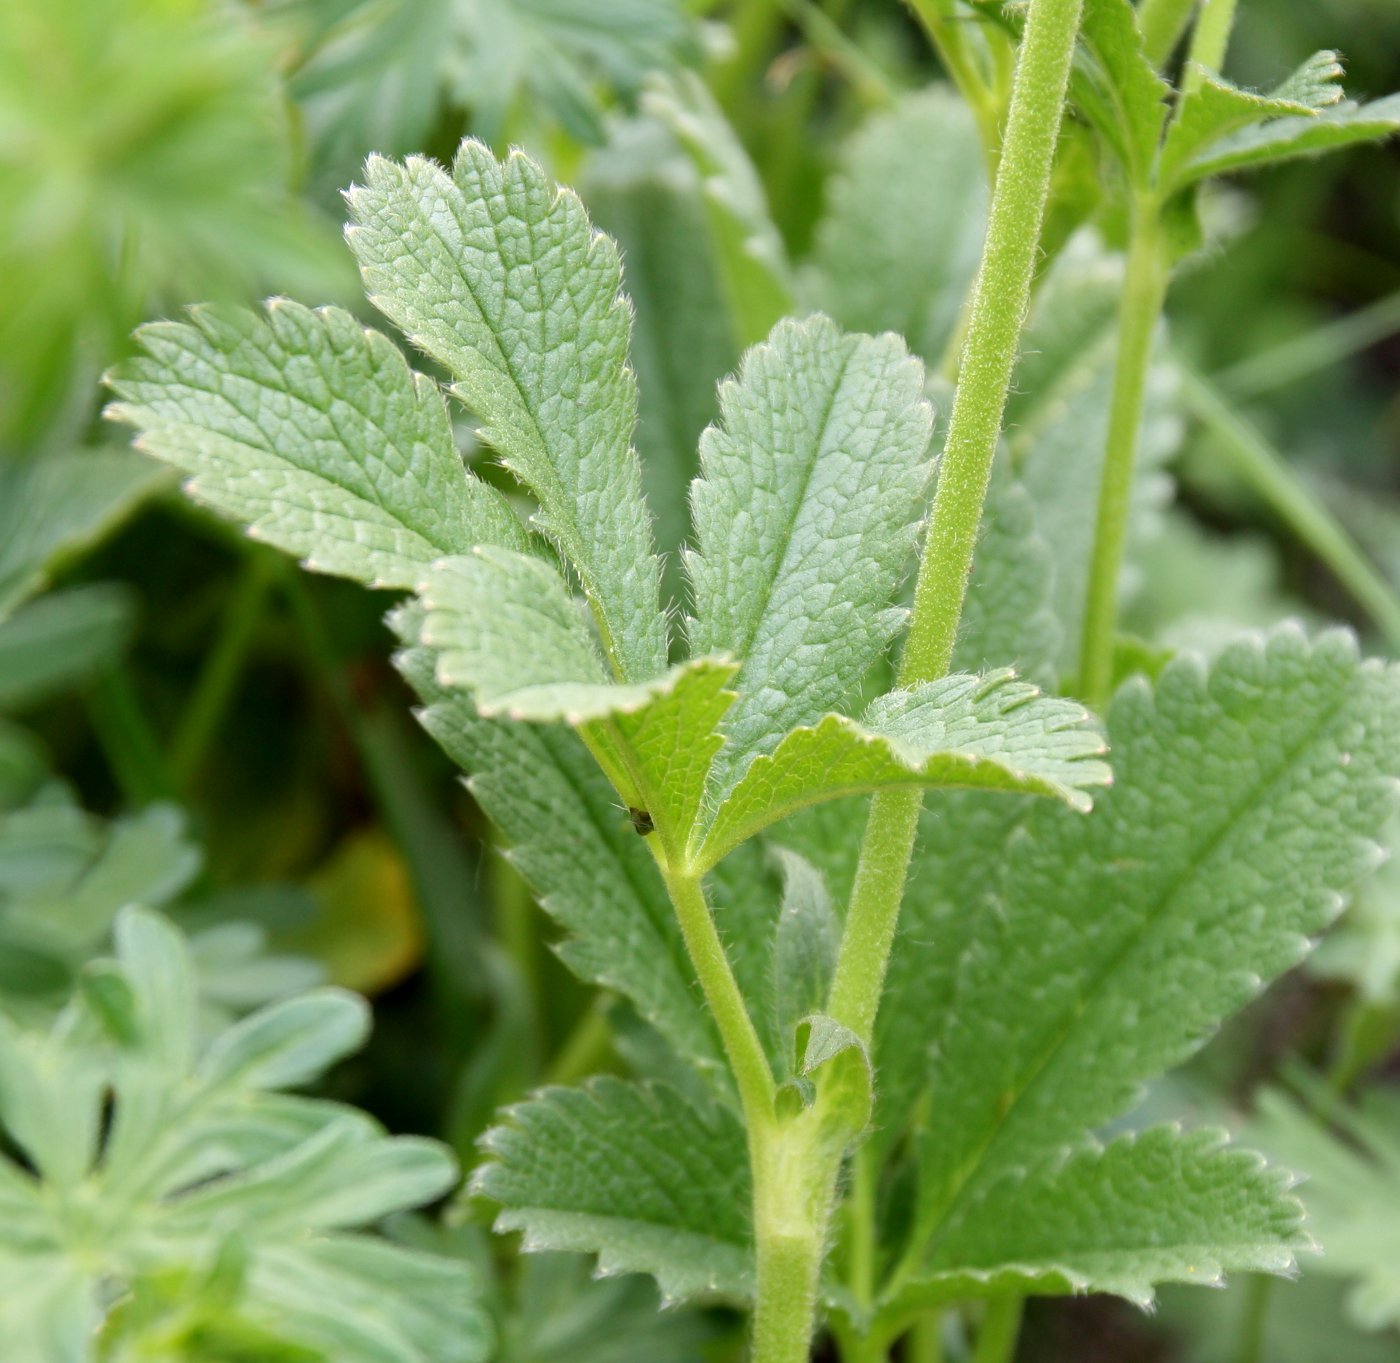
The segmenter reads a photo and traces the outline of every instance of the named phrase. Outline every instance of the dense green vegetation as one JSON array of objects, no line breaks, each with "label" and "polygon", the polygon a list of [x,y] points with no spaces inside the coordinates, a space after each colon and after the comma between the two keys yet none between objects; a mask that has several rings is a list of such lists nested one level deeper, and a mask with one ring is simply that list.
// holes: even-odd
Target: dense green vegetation
[{"label": "dense green vegetation", "polygon": [[0,1341],[17,1363],[433,1363],[657,1360],[1276,1363],[1385,1360],[1400,1346],[1400,872],[1400,439],[1400,18],[1384,0],[909,0],[619,0],[12,0],[0,28],[0,686]]}]

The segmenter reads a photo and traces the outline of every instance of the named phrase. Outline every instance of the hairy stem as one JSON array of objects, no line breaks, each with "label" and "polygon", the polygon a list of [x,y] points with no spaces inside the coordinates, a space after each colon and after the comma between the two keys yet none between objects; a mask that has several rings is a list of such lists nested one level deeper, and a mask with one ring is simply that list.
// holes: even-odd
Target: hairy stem
[{"label": "hairy stem", "polygon": [[905,1353],[906,1363],[943,1363],[944,1355],[942,1336],[942,1310],[933,1309],[920,1316],[914,1325],[907,1339]]},{"label": "hairy stem", "polygon": [[1102,710],[1109,697],[1113,679],[1114,635],[1121,573],[1136,454],[1153,343],[1165,299],[1169,272],[1161,239],[1156,202],[1140,201],[1136,206],[1124,290],[1120,303],[1118,345],[1081,644],[1078,692],[1090,707]]},{"label": "hairy stem", "polygon": [[1328,568],[1375,622],[1392,648],[1400,652],[1400,596],[1373,566],[1329,510],[1302,485],[1283,457],[1251,423],[1234,411],[1207,379],[1182,366],[1182,394],[1190,412],[1217,437],[1224,455],[1259,497]]},{"label": "hairy stem", "polygon": [[1182,79],[1182,92],[1189,95],[1200,87],[1206,73],[1221,73],[1228,46],[1238,0],[1203,0],[1190,48],[1188,65]]},{"label": "hairy stem", "polygon": [[[1081,0],[1032,0],[1015,74],[1009,117],[981,263],[974,289],[958,386],[917,584],[911,625],[899,675],[901,686],[945,676],[950,666],[998,436],[1027,309],[1081,9]],[[868,1043],[872,1035],[922,802],[917,789],[879,792],[873,799],[829,1002],[829,1012]]]}]

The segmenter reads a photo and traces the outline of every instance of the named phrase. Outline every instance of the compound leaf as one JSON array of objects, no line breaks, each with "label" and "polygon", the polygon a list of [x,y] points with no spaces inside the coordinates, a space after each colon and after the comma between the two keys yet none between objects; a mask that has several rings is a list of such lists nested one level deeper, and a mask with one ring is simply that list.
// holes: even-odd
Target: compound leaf
[{"label": "compound leaf", "polygon": [[107,381],[118,396],[107,416],[139,428],[138,447],[190,474],[185,488],[192,497],[247,528],[251,535],[301,557],[310,568],[384,587],[413,588],[434,559],[484,543],[524,548],[524,530],[499,494],[464,471],[437,385],[410,370],[396,346],[337,308],[314,311],[285,300],[272,300],[262,316],[243,310],[194,309],[189,323],[157,322],[141,328],[137,336],[144,353],[114,370]]},{"label": "compound leaf", "polygon": [[698,546],[686,559],[695,598],[689,636],[695,654],[729,654],[742,660],[736,702],[726,721],[727,744],[716,759],[715,790],[727,792],[754,756],[771,750],[788,730],[814,721],[853,690],[898,626],[903,612],[888,605],[907,567],[929,472],[930,409],[922,399],[923,371],[896,337],[847,336],[821,316],[778,323],[767,342],[748,351],[737,379],[720,387],[722,422],[701,437],[702,474],[691,493]]},{"label": "compound leaf", "polygon": [[746,1299],[753,1291],[749,1216],[749,1165],[743,1129],[730,1109],[718,1104],[699,1111],[678,1093],[659,1085],[631,1083],[604,1077],[577,1089],[552,1088],[507,1111],[507,1123],[490,1131],[482,1142],[492,1158],[473,1176],[472,1190],[503,1205],[495,1223],[497,1231],[524,1230],[526,1250],[571,1250],[598,1254],[600,1273],[645,1272],[652,1274],[669,1302],[699,1295]]},{"label": "compound leaf", "polygon": [[875,700],[859,722],[831,713],[813,727],[791,731],[770,755],[758,757],[716,813],[697,856],[707,866],[765,826],[809,804],[894,786],[913,785],[992,789],[1050,796],[1081,810],[1090,808],[1089,788],[1110,781],[1101,735],[1086,726],[1087,712],[1076,702],[1046,697],[1005,670],[983,678],[958,674],[905,691],[894,691]]},{"label": "compound leaf", "polygon": [[517,151],[499,163],[487,147],[468,139],[458,152],[452,172],[419,157],[401,164],[371,157],[361,185],[346,195],[354,223],[346,232],[373,303],[457,380],[453,390],[482,421],[482,436],[539,500],[535,523],[576,570],[597,619],[605,651],[621,680],[645,681],[664,671],[667,659],[666,623],[659,605],[660,576],[637,458],[629,445],[637,408],[634,378],[627,366],[631,310],[620,292],[620,266],[615,244],[593,229],[577,196],[552,184],[538,165]]}]

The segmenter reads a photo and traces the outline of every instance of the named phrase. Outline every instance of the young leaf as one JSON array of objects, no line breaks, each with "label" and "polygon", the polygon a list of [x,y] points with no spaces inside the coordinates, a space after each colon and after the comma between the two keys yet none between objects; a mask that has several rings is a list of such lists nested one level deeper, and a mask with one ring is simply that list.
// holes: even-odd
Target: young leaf
[{"label": "young leaf", "polygon": [[1181,166],[1176,175],[1176,188],[1216,175],[1257,168],[1300,157],[1318,154],[1359,142],[1378,141],[1400,133],[1400,93],[1365,104],[1344,102],[1310,116],[1282,118],[1245,128],[1211,144]]},{"label": "young leaf", "polygon": [[525,548],[525,532],[500,495],[464,471],[437,385],[410,370],[394,344],[336,308],[315,312],[285,300],[272,300],[264,313],[195,309],[190,323],[154,322],[137,333],[144,353],[116,369],[107,380],[118,396],[106,415],[140,428],[138,447],[187,472],[186,492],[270,543],[302,558],[308,567],[384,587],[412,589],[435,559],[485,543]]},{"label": "young leaf", "polygon": [[620,266],[614,243],[594,231],[577,196],[550,183],[539,166],[517,151],[501,163],[481,144],[468,139],[458,152],[451,175],[435,164],[415,157],[400,165],[372,157],[365,169],[366,183],[346,195],[354,223],[346,232],[374,304],[457,380],[452,390],[482,420],[482,436],[540,501],[535,521],[576,570],[596,616],[607,656],[622,681],[645,681],[666,670],[666,625],[659,606],[659,575],[637,459],[629,444],[636,417],[635,383],[627,365],[631,310],[620,292]]},{"label": "young leaf", "polygon": [[[1262,640],[1245,641],[1224,652],[1208,672],[1190,657],[1169,664],[1153,692],[1139,682],[1120,690],[1108,720],[1116,783],[1086,819],[1042,804],[998,855],[985,848],[979,882],[998,909],[981,915],[967,949],[944,979],[952,993],[940,1002],[931,988],[919,1005],[936,1023],[926,1034],[931,1086],[940,1095],[921,1140],[920,1236],[952,1223],[999,1178],[1123,1112],[1142,1082],[1185,1057],[1267,980],[1298,961],[1313,935],[1335,917],[1345,892],[1375,861],[1375,842],[1394,804],[1397,759],[1389,737],[1400,718],[1400,688],[1393,670],[1359,661],[1350,636],[1332,632],[1310,644],[1296,628],[1284,627]],[[926,956],[925,940],[922,930],[901,939],[900,950]]]},{"label": "young leaf", "polygon": [[[783,1039],[794,1037],[799,1022],[820,1012],[825,1005],[839,945],[840,923],[822,876],[805,858],[784,848],[773,849],[783,874],[783,895],[779,917],[773,935],[773,961],[772,974],[776,1036]],[[796,1057],[788,1056],[791,1065]]]},{"label": "young leaf", "polygon": [[700,1295],[745,1300],[754,1290],[749,1218],[749,1164],[743,1129],[730,1109],[717,1103],[702,1112],[665,1087],[599,1078],[580,1089],[551,1088],[506,1112],[508,1123],[489,1132],[482,1142],[492,1159],[476,1171],[471,1190],[503,1205],[495,1229],[525,1231],[525,1250],[573,1250],[598,1254],[600,1274],[652,1273],[668,1303]]},{"label": "young leaf", "polygon": [[832,181],[825,215],[817,226],[812,257],[801,278],[801,297],[849,329],[873,333],[889,330],[905,336],[912,350],[937,365],[957,327],[961,308],[980,256],[986,213],[986,177],[975,123],[965,102],[944,86],[934,85],[871,117],[845,145]]},{"label": "young leaf", "polygon": [[1320,52],[1276,90],[1266,95],[1238,88],[1213,73],[1203,73],[1200,84],[1183,97],[1178,114],[1169,131],[1162,150],[1158,175],[1165,184],[1172,184],[1180,167],[1211,145],[1241,129],[1282,117],[1310,117],[1341,100],[1343,92],[1336,83],[1343,73],[1335,52]]},{"label": "young leaf", "polygon": [[757,758],[718,810],[696,855],[698,863],[709,866],[760,829],[809,804],[900,785],[993,789],[1051,796],[1083,811],[1090,807],[1089,788],[1110,781],[1101,735],[1085,725],[1089,715],[1075,702],[1041,696],[1037,690],[1002,671],[983,678],[957,674],[907,691],[895,691],[875,700],[859,722],[834,714],[784,737],[772,754]]},{"label": "young leaf", "polygon": [[726,721],[727,744],[716,759],[715,789],[722,797],[756,755],[770,751],[788,729],[811,722],[851,693],[903,618],[889,603],[907,566],[927,478],[931,413],[922,399],[923,370],[895,337],[847,336],[821,316],[777,325],[768,342],[748,352],[737,380],[721,386],[722,423],[701,437],[702,476],[691,494],[698,547],[685,558],[696,601],[689,631],[694,654],[729,654],[742,660],[737,700]]},{"label": "young leaf", "polygon": [[1158,1127],[1006,1175],[969,1202],[962,1216],[942,1229],[935,1247],[899,1297],[902,1304],[931,1303],[1014,1292],[1053,1295],[1099,1291],[1120,1295],[1145,1308],[1153,1304],[1155,1283],[1178,1282],[1218,1285],[1229,1271],[1285,1273],[1294,1267],[1294,1252],[1313,1246],[1303,1229],[1303,1205],[1291,1194],[1292,1176],[1265,1167],[1259,1155],[1226,1147],[1224,1133],[1204,1130],[1184,1134],[1172,1128]]},{"label": "young leaf", "polygon": [[[599,768],[575,734],[563,728],[482,719],[468,696],[438,686],[433,655],[423,647],[410,647],[396,661],[424,705],[419,717],[427,730],[468,775],[468,787],[509,844],[508,857],[535,890],[544,909],[569,932],[558,954],[580,977],[623,994],[676,1051],[714,1080],[726,1072],[714,1026],[704,1009],[666,892],[653,858]],[[394,620],[397,633],[407,641],[417,641],[416,612],[404,611]]]}]

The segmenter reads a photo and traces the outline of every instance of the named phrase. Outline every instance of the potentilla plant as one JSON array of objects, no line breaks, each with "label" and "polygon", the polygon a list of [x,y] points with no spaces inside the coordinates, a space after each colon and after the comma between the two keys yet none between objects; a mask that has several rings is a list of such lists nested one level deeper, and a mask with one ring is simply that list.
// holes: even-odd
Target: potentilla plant
[{"label": "potentilla plant", "polygon": [[[1296,962],[1372,864],[1400,772],[1400,686],[1393,671],[1361,660],[1349,635],[1282,629],[1228,646],[1210,667],[1184,656],[1113,695],[1112,610],[1147,348],[1165,287],[1158,226],[1146,278],[1136,234],[1125,307],[1124,351],[1078,690],[1105,718],[1005,673],[952,671],[974,557],[992,464],[1032,284],[1063,109],[1079,50],[1076,101],[1098,107],[1107,142],[1125,116],[1146,169],[1132,202],[1172,210],[1220,140],[1277,146],[1321,98],[1299,90],[1245,119],[1246,95],[1194,74],[1172,112],[1127,0],[1088,0],[1082,49],[1080,0],[1034,0],[991,39],[1016,53],[984,253],[968,306],[958,383],[935,480],[925,374],[897,337],[847,334],[821,315],[780,322],[719,390],[720,420],[702,436],[683,617],[666,606],[632,439],[636,403],[618,251],[533,161],[466,141],[452,166],[374,159],[349,197],[349,239],[372,303],[450,377],[446,391],[346,313],[275,300],[262,315],[205,311],[140,332],[144,355],[112,375],[114,417],[140,428],[140,447],[186,471],[190,495],[319,570],[413,596],[391,616],[427,727],[460,763],[543,905],[569,933],[561,952],[578,973],[628,1000],[638,1020],[638,1076],[545,1090],[504,1114],[473,1183],[529,1248],[590,1251],[605,1272],[650,1272],[670,1300],[712,1295],[752,1304],[758,1363],[799,1363],[824,1321],[849,1359],[873,1359],[953,1303],[981,1301],[979,1359],[1009,1358],[1024,1296],[1105,1290],[1145,1304],[1160,1281],[1213,1283],[1232,1268],[1286,1272],[1309,1241],[1289,1177],[1214,1132],[1155,1127],[1100,1140],[1149,1080],[1185,1058],[1269,980]],[[472,413],[502,472],[466,471],[451,436],[449,397]],[[1011,638],[1022,623],[1009,596],[998,627]],[[911,608],[899,605],[910,558],[918,557]]]}]

